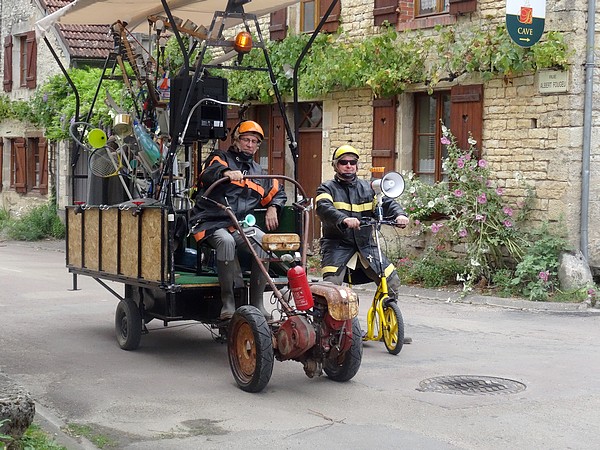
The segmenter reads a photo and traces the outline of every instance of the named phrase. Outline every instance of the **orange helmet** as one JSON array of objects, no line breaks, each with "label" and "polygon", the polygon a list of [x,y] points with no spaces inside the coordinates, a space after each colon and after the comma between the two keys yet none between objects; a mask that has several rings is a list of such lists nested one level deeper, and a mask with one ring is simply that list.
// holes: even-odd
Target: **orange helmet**
[{"label": "orange helmet", "polygon": [[247,120],[240,123],[237,130],[237,137],[243,134],[248,133],[255,133],[259,135],[261,139],[264,139],[264,132],[261,126],[256,122],[251,120]]}]

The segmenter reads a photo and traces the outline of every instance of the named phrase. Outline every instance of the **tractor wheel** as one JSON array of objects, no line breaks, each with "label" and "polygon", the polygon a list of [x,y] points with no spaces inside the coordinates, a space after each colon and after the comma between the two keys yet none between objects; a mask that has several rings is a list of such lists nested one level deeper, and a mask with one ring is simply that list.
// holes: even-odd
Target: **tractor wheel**
[{"label": "tractor wheel", "polygon": [[237,309],[230,322],[227,334],[228,340],[228,352],[230,367],[235,380],[239,387],[246,392],[259,392],[265,388],[269,381],[272,374],[274,359],[272,333],[262,313],[256,308],[248,304]]},{"label": "tractor wheel", "polygon": [[[352,345],[344,354],[339,356],[336,360],[328,359],[324,360],[323,364],[323,368],[328,377],[335,381],[344,382],[349,380],[355,376],[359,369],[361,364],[363,350],[361,329],[358,318],[354,318],[352,321]],[[339,358],[343,358],[341,363]]]}]

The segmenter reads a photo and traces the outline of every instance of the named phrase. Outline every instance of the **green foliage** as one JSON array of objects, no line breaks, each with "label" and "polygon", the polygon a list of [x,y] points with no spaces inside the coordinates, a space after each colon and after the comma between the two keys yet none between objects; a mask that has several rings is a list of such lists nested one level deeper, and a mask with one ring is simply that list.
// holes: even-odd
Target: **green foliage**
[{"label": "green foliage", "polygon": [[[545,34],[545,40],[528,49],[521,48],[511,40],[504,25],[494,25],[487,22],[468,27],[446,26],[438,28],[433,36],[426,37],[420,32],[397,33],[392,27],[383,28],[381,34],[368,36],[362,39],[347,39],[345,34],[322,34],[317,37],[299,68],[299,95],[306,98],[318,97],[331,92],[349,89],[370,88],[376,96],[386,96],[402,93],[410,84],[425,83],[432,89],[441,81],[454,79],[466,73],[479,73],[485,80],[497,76],[512,76],[544,68],[567,68],[570,54],[562,35],[556,31]],[[238,101],[257,100],[271,103],[274,92],[270,80],[264,72],[234,71],[224,70],[223,75],[229,79],[230,97]],[[290,95],[293,83],[285,76],[284,65],[294,65],[309,37],[303,34],[289,36],[282,41],[266,43],[280,92]],[[242,66],[266,67],[262,50],[253,49],[243,60]]]},{"label": "green foliage", "polygon": [[[31,103],[32,113],[37,123],[45,128],[47,138],[53,140],[59,140],[68,138],[68,127],[75,118],[76,103],[74,92],[61,73],[52,77],[42,86],[37,90]],[[107,90],[115,101],[126,110],[131,109],[132,101],[122,82],[115,80],[103,80],[99,96],[95,103],[92,116],[89,121],[95,126],[112,123],[111,113],[108,106],[103,100]],[[79,120],[85,120],[97,89],[102,69],[90,68],[88,69],[70,69],[69,74],[80,95],[80,115]]]},{"label": "green foliage", "polygon": [[58,444],[45,432],[38,426],[33,423],[26,431],[24,435],[20,440],[18,448],[21,448],[25,450],[66,450],[66,448]]},{"label": "green foliage", "polygon": [[517,264],[512,282],[513,286],[520,286],[520,293],[532,300],[547,300],[550,293],[558,288],[558,270],[559,264],[558,260],[560,253],[568,249],[566,238],[566,230],[564,225],[560,226],[553,225],[551,230],[548,223],[544,223],[541,227],[528,232],[528,245],[523,259]]},{"label": "green foliage", "polygon": [[17,240],[28,241],[34,241],[46,238],[51,238],[62,239],[65,235],[65,227],[58,216],[56,205],[49,202],[47,204],[35,207],[30,210],[21,217],[17,219],[8,219],[4,221],[0,221],[0,229],[4,229],[9,238]]},{"label": "green foliage", "polygon": [[517,226],[516,205],[509,205],[502,199],[503,189],[494,187],[487,161],[476,157],[473,138],[469,139],[470,149],[464,150],[459,148],[454,137],[448,128],[442,125],[442,144],[446,146],[447,156],[442,165],[448,180],[431,186],[415,178],[411,173],[408,177],[408,188],[401,201],[412,219],[418,222],[435,213],[441,214],[447,218],[446,222],[433,223],[424,227],[434,234],[438,234],[442,228],[446,229],[445,238],[455,243],[464,243],[467,254],[467,264],[461,280],[467,290],[483,277],[490,281],[493,272],[505,266],[505,255],[517,261],[523,257],[525,241]]},{"label": "green foliage", "polygon": [[417,259],[406,257],[400,259],[397,263],[397,271],[401,280],[405,284],[420,284],[424,287],[429,288],[442,286],[456,283],[456,273],[462,273],[464,267],[460,260],[450,257],[447,253],[429,248],[421,258]]}]

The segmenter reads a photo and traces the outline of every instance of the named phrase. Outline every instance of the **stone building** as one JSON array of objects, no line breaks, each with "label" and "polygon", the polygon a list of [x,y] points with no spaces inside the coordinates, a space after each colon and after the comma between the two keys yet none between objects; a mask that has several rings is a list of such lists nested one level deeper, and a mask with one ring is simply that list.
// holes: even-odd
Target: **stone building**
[{"label": "stone building", "polygon": [[[568,72],[554,75],[567,78],[565,89],[549,90],[542,85],[547,74],[530,72],[517,76],[497,77],[487,81],[476,75],[460,75],[455,79],[435,84],[433,90],[423,85],[412,85],[400,94],[387,98],[376,98],[369,89],[331,93],[321,98],[300,98],[299,142],[302,153],[298,162],[298,178],[311,195],[320,182],[332,176],[330,157],[332,150],[340,144],[350,142],[362,152],[362,176],[368,176],[368,167],[383,166],[387,170],[412,171],[429,180],[439,180],[443,175],[441,166],[440,119],[448,125],[463,144],[470,132],[476,138],[482,157],[488,160],[498,185],[504,188],[507,195],[517,199],[524,195],[520,179],[535,186],[534,222],[564,220],[568,228],[570,244],[587,254],[591,265],[600,268],[600,229],[591,225],[600,215],[598,179],[600,175],[598,143],[599,115],[598,72],[587,58],[589,44],[585,31],[589,23],[597,24],[600,14],[588,18],[588,3],[583,1],[547,0],[544,32],[561,31],[571,51]],[[447,26],[456,26],[458,31],[481,24],[505,24],[506,3],[495,0],[339,0],[324,28],[325,32],[341,32],[350,40],[380,32],[381,24],[388,22],[399,31],[430,36]],[[322,14],[331,5],[331,0],[303,0],[298,4],[273,13],[260,21],[271,39],[281,39],[290,33],[308,32],[316,27]],[[292,174],[280,118],[274,105],[253,105],[250,115],[264,125],[268,137],[261,148],[261,160],[272,172]],[[2,36],[30,32],[33,19],[18,21],[16,11],[22,11],[19,17],[34,17],[42,12],[37,2],[15,2],[12,9],[3,1]],[[591,120],[591,136],[587,144],[584,135],[586,82],[588,78],[593,92],[588,116]],[[7,145],[8,135],[4,123],[0,135],[4,137],[3,196],[10,190]],[[57,70],[54,63],[43,75]],[[27,86],[15,90],[26,95]],[[594,48],[592,53],[597,59],[599,50]],[[68,192],[61,205],[69,202]],[[585,194],[589,181],[589,201]],[[48,59],[46,52],[37,58]]]},{"label": "stone building", "polygon": [[[49,193],[53,188],[67,201],[67,187],[64,177],[60,183],[57,174],[66,172],[68,163],[66,143],[49,142],[44,136],[44,130],[31,124],[14,119],[0,118],[0,208],[17,212],[26,207],[47,202]],[[1,0],[0,5],[0,38],[3,43],[0,68],[3,85],[2,94],[12,101],[29,101],[37,88],[54,75],[60,73],[60,68],[44,40],[37,41],[34,28],[35,22],[70,2],[69,0]],[[47,34],[46,38],[66,68],[84,64],[89,65],[104,59],[112,45],[112,40],[107,36],[108,26],[61,26]]]}]

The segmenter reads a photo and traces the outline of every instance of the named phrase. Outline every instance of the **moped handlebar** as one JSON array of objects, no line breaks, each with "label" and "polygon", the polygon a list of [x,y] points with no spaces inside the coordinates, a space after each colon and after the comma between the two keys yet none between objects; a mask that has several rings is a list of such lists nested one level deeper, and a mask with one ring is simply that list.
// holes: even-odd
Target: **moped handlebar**
[{"label": "moped handlebar", "polygon": [[360,219],[360,228],[364,227],[376,225],[386,225],[398,228],[405,228],[405,225],[397,223],[395,219],[391,219],[387,218],[379,219],[375,217],[365,217]]}]

